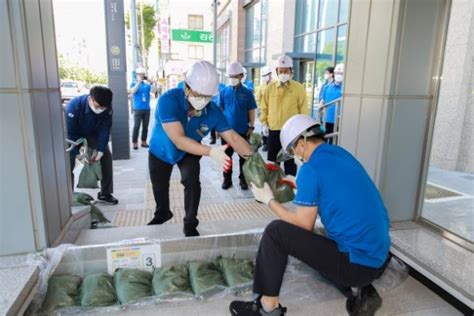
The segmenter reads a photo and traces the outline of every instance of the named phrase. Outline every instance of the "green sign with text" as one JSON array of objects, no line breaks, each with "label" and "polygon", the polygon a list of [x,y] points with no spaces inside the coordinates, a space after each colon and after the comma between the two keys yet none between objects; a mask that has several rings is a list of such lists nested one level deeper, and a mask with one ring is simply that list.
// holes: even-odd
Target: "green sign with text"
[{"label": "green sign with text", "polygon": [[172,29],[172,34],[171,39],[174,41],[193,42],[208,43],[212,43],[213,41],[213,36],[212,32],[202,31],[191,30],[181,29]]}]

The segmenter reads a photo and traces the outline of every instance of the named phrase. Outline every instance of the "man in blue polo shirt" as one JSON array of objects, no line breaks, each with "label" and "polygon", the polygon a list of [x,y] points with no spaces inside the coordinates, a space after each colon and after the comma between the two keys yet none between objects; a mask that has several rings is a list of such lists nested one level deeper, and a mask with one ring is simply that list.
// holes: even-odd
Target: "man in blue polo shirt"
[{"label": "man in blue polo shirt", "polygon": [[[92,148],[97,150],[97,154],[91,158],[90,163],[101,162],[102,177],[101,184],[101,190],[98,194],[98,200],[104,203],[111,204],[117,204],[118,200],[112,195],[113,191],[113,176],[112,155],[108,147],[110,132],[112,125],[112,100],[113,94],[111,90],[105,87],[99,86],[94,86],[90,91],[89,95],[84,95],[73,98],[66,106],[66,110],[67,132],[69,140],[76,141],[81,138],[87,139],[88,145]],[[74,176],[73,172],[75,165],[76,157],[79,153],[79,148],[77,147],[70,152],[70,162],[73,186],[74,184]]]},{"label": "man in blue polo shirt", "polygon": [[141,147],[147,148],[149,147],[147,141],[148,129],[150,114],[150,95],[156,93],[156,87],[149,82],[144,68],[138,68],[136,71],[136,79],[130,84],[130,92],[133,97],[134,129],[133,127],[132,141],[133,149],[138,151],[138,138],[140,125],[142,125],[141,143]]},{"label": "man in blue polo shirt", "polygon": [[184,186],[184,206],[185,210],[184,225],[184,236],[200,236],[197,227],[199,222],[197,216],[201,193],[200,176],[200,157],[209,156],[217,162],[220,168],[227,169],[230,164],[230,159],[225,152],[226,146],[212,147],[201,144],[202,139],[213,129],[220,133],[221,137],[242,156],[249,156],[252,152],[251,148],[247,141],[232,130],[220,109],[211,101],[211,97],[217,93],[219,80],[215,67],[207,61],[200,61],[192,65],[185,77],[185,89],[178,88],[170,90],[160,97],[155,117],[155,124],[150,142],[149,157],[149,169],[156,206],[154,217],[148,225],[162,224],[173,217],[169,204],[169,192],[170,178],[173,167],[177,163],[181,173],[181,182]]},{"label": "man in blue polo shirt", "polygon": [[[342,91],[343,87],[342,83],[343,79],[343,64],[338,64],[334,69],[334,80],[325,87],[320,97],[321,98],[320,105],[324,105],[329,103],[332,101],[342,97]],[[326,128],[326,133],[330,134],[334,132],[334,126],[336,119],[336,107],[337,106],[333,105],[327,108],[326,119],[326,123],[325,130]],[[328,142],[332,144],[332,139]],[[338,110],[340,113],[340,108]]]},{"label": "man in blue polo shirt", "polygon": [[[227,70],[227,76],[229,77],[230,85],[224,88],[220,93],[219,104],[228,122],[234,131],[247,140],[254,130],[256,102],[253,93],[241,83],[244,73],[244,69],[240,63],[235,62],[228,65]],[[224,180],[221,188],[227,191],[232,185],[232,165],[228,170],[223,172]],[[239,160],[240,170],[239,181],[240,179],[240,186],[242,190],[247,190],[248,186],[242,171],[242,167],[245,161],[244,157],[240,156]],[[232,158],[234,151],[230,145],[226,151],[227,155]],[[226,141],[222,139],[222,144],[225,145]]]},{"label": "man in blue polo shirt", "polygon": [[[279,304],[279,295],[289,255],[295,257],[313,268],[332,282],[347,295],[346,308],[350,315],[373,315],[381,305],[382,300],[371,283],[382,274],[390,258],[389,218],[380,194],[362,165],[348,152],[340,147],[324,143],[324,128],[309,116],[298,114],[289,119],[283,127],[280,137],[283,149],[292,154],[298,164],[302,164],[296,179],[297,193],[293,202],[297,207],[294,213],[274,199],[272,192],[267,182],[262,188],[251,187],[256,200],[267,205],[280,219],[272,222],[266,227],[260,243],[256,261],[253,289],[260,296],[252,302],[231,302],[230,309],[232,315],[285,315],[286,309]],[[326,230],[326,237],[313,232],[316,219],[319,214]]]}]

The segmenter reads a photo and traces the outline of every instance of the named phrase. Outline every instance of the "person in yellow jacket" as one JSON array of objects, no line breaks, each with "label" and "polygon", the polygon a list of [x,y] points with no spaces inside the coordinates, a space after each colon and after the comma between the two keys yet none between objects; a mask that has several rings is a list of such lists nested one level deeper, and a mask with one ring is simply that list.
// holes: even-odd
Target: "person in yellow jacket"
[{"label": "person in yellow jacket", "polygon": [[[263,93],[266,88],[272,81],[272,70],[269,66],[265,66],[261,68],[261,82],[262,82],[255,90],[255,97],[258,108],[260,109],[261,105],[261,101],[263,94]],[[263,147],[262,149],[265,153],[267,150],[267,140],[268,132],[267,130],[265,134],[262,133]]]},{"label": "person in yellow jacket", "polygon": [[[280,136],[281,129],[288,119],[297,114],[309,114],[309,108],[304,86],[300,83],[291,79],[293,72],[293,61],[289,56],[283,55],[278,58],[276,65],[276,73],[279,80],[269,84],[264,91],[260,103],[260,120],[263,126],[263,133],[268,135],[267,145],[268,151],[268,160],[275,163],[278,154],[281,149]],[[285,162],[285,174],[296,176],[297,168],[293,160],[289,160]]]}]

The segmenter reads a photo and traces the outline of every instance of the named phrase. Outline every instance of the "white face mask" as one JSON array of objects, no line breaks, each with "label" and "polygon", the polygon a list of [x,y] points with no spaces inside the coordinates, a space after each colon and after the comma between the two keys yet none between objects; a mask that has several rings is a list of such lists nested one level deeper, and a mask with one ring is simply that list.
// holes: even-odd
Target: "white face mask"
[{"label": "white face mask", "polygon": [[304,163],[304,162],[303,158],[298,156],[294,156],[294,162],[299,169]]},{"label": "white face mask", "polygon": [[210,101],[211,101],[211,97],[198,97],[190,96],[189,95],[188,100],[191,104],[193,108],[199,111],[200,111],[205,108]]},{"label": "white face mask", "polygon": [[327,80],[329,79],[329,74],[325,73],[324,75],[324,79]]},{"label": "white face mask", "polygon": [[90,101],[89,103],[89,107],[94,113],[99,115],[100,114],[107,110],[106,108],[97,108],[91,105]]},{"label": "white face mask", "polygon": [[230,78],[229,81],[231,86],[236,86],[240,84],[240,80],[237,78]]},{"label": "white face mask", "polygon": [[279,74],[278,76],[279,80],[283,83],[285,83],[290,80],[290,74]]},{"label": "white face mask", "polygon": [[335,77],[335,81],[338,82],[342,82],[343,80],[343,75],[341,74],[336,74]]},{"label": "white face mask", "polygon": [[270,76],[268,75],[264,75],[266,76],[262,76],[262,80],[263,82],[268,83],[270,80]]}]

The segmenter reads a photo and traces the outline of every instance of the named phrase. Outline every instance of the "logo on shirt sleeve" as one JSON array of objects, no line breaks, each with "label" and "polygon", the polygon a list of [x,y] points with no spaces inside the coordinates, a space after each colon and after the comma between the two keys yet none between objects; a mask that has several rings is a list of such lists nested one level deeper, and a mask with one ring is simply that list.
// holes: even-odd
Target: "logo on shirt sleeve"
[{"label": "logo on shirt sleeve", "polygon": [[74,116],[74,114],[72,113],[68,113],[68,117],[73,118]]}]

